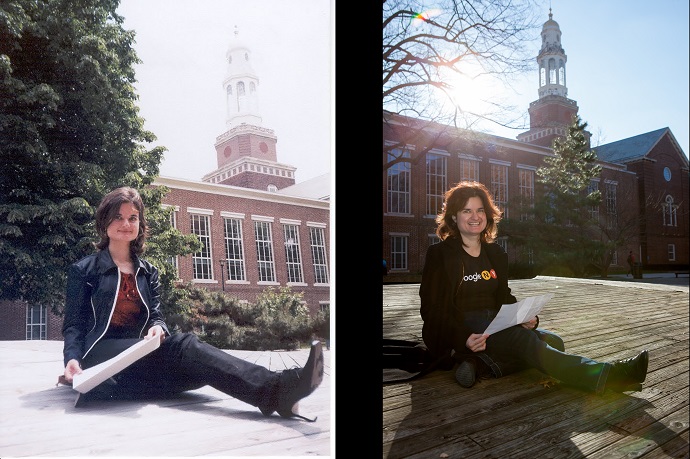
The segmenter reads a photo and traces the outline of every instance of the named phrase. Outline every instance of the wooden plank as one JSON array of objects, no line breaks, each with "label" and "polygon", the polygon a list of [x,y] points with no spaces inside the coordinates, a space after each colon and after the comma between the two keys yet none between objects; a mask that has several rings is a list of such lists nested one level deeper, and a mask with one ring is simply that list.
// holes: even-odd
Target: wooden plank
[{"label": "wooden plank", "polygon": [[[541,327],[558,332],[564,339],[569,352],[605,361],[632,356],[644,347],[650,350],[650,367],[643,391],[619,394],[608,392],[601,396],[569,388],[535,370],[529,370],[497,379],[480,380],[472,389],[461,388],[454,380],[454,371],[437,371],[415,381],[383,386],[383,458],[421,458],[444,457],[481,458],[489,457],[534,458],[632,457],[687,457],[688,343],[688,287],[548,278],[511,281],[512,292],[519,298],[556,291],[556,295],[540,315]],[[420,339],[421,325],[419,310],[418,284],[384,285],[383,312],[384,338]]]}]

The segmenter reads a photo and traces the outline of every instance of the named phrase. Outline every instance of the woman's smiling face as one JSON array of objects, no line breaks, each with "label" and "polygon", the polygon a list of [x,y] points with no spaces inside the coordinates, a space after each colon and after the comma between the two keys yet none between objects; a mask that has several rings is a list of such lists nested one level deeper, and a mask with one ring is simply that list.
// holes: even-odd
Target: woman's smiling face
[{"label": "woman's smiling face", "polygon": [[478,237],[487,226],[487,219],[481,198],[477,197],[470,197],[463,209],[462,209],[457,212],[455,220],[458,228],[462,236],[473,238]]},{"label": "woman's smiling face", "polygon": [[107,231],[108,236],[111,241],[119,241],[128,243],[135,240],[139,233],[139,212],[133,203],[123,203],[120,207],[118,214],[116,216],[108,226]]}]

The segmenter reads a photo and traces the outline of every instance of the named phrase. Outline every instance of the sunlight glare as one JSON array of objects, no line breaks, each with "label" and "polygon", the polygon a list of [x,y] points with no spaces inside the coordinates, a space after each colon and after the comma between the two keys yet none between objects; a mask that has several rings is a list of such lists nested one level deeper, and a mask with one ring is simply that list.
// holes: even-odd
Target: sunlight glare
[{"label": "sunlight glare", "polygon": [[422,12],[413,17],[412,22],[413,26],[417,27],[421,25],[432,17],[437,16],[441,14],[441,9],[432,9],[427,11]]},{"label": "sunlight glare", "polygon": [[471,77],[465,74],[454,73],[446,80],[450,87],[449,92],[450,96],[457,107],[464,112],[479,114],[485,113],[491,109],[487,100],[491,97],[490,90],[491,88],[486,78],[478,77]]}]

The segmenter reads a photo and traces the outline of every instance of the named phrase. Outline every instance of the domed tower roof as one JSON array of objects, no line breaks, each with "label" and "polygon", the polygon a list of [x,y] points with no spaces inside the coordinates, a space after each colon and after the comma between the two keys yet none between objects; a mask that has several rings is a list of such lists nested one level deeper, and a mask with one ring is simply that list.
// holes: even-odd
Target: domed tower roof
[{"label": "domed tower roof", "polygon": [[261,118],[259,108],[259,78],[252,66],[252,54],[250,48],[239,39],[239,31],[235,25],[234,36],[229,43],[226,53],[227,68],[223,83],[226,94],[226,126],[230,128],[245,124],[261,126]]},{"label": "domed tower roof", "polygon": [[245,76],[249,76],[256,78],[256,74],[251,64],[252,57],[251,54],[251,50],[239,37],[239,32],[237,26],[235,26],[234,37],[230,42],[226,52],[226,60],[228,64],[226,75],[226,78]]},{"label": "domed tower roof", "polygon": [[552,47],[556,47],[561,48],[561,32],[559,24],[553,19],[553,15],[550,8],[549,13],[549,18],[543,25],[541,34],[542,38],[542,49]]}]

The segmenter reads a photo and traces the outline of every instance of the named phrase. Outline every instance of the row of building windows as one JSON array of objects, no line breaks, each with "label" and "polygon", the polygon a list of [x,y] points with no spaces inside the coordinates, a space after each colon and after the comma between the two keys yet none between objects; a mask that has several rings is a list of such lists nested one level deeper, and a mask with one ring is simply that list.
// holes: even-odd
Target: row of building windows
[{"label": "row of building windows", "polygon": [[[242,217],[223,217],[224,225],[224,234],[223,275],[228,281],[247,282],[245,245],[242,229]],[[211,232],[211,215],[192,213],[190,217],[190,229],[203,245],[202,250],[192,255],[193,281],[214,280]],[[253,225],[257,263],[257,271],[259,282],[270,283],[276,282],[276,267],[274,253],[274,240],[272,230],[272,218],[255,217]],[[288,284],[304,284],[304,278],[300,236],[298,221],[282,224],[286,265],[284,267]],[[309,246],[315,281],[316,284],[329,284],[326,250],[325,235],[325,227],[309,225]],[[176,226],[175,220],[172,225]]]},{"label": "row of building windows", "polygon": [[[399,161],[388,168],[387,176],[387,214],[411,214],[411,163],[404,160],[411,158],[408,150],[394,149],[388,155],[389,163]],[[425,215],[434,216],[441,210],[444,194],[448,187],[448,160],[449,154],[432,151],[426,155],[426,204]],[[510,163],[490,159],[490,188],[495,202],[504,213],[505,218],[509,218],[508,199],[508,178]],[[535,178],[536,166],[518,165],[518,188],[522,204],[533,205],[535,193]],[[615,222],[617,214],[617,182],[605,179],[603,190],[603,203],[607,217],[607,223],[610,228]],[[469,155],[460,155],[460,180],[479,180],[480,161],[469,157]],[[662,221],[664,226],[677,226],[677,207],[672,196],[668,195],[662,209]],[[593,206],[589,210],[590,218],[599,219],[599,206]],[[599,180],[592,180],[588,188],[589,193],[600,189]],[[526,214],[519,217],[524,220]]]},{"label": "row of building windows", "polygon": [[[390,234],[390,242],[391,252],[389,268],[391,272],[395,271],[404,272],[408,272],[408,259],[409,235],[405,234]],[[668,261],[672,262],[676,261],[676,248],[675,244],[667,244]],[[508,240],[504,237],[499,237],[496,241],[508,254]],[[435,234],[428,234],[428,245],[430,246],[441,241]],[[533,252],[532,249],[527,249],[526,254],[527,263],[531,265],[534,264]],[[617,253],[615,250],[612,254],[611,266],[619,266]]]},{"label": "row of building windows", "polygon": [[[388,161],[391,165],[387,172],[387,207],[386,211],[388,215],[411,215],[412,180],[411,174],[410,151],[405,149],[393,149],[388,155]],[[436,216],[442,208],[444,194],[448,187],[448,163],[449,153],[437,150],[433,150],[426,154],[426,203],[425,216],[430,217]],[[503,211],[504,217],[508,217],[508,180],[510,163],[496,160],[490,160],[490,181],[489,188],[498,207]],[[522,205],[533,206],[535,197],[535,177],[536,167],[517,164],[518,191]],[[602,206],[606,214],[606,224],[610,228],[616,224],[618,213],[617,182],[610,180],[604,180],[602,192],[603,196]],[[404,234],[391,234],[390,270],[407,270],[408,236]],[[459,154],[460,181],[468,180],[479,181],[480,160],[470,155]],[[663,226],[677,226],[677,207],[672,196],[668,195],[661,209]],[[600,206],[593,206],[588,209],[591,218],[598,220],[600,215]],[[588,193],[600,190],[600,180],[592,180],[588,188]],[[669,261],[675,261],[675,245],[669,244]],[[500,238],[496,241],[508,252],[508,238]],[[429,245],[438,242],[437,235],[429,235]],[[519,218],[524,221],[529,216],[523,213]],[[613,266],[618,263],[614,253]]]}]

